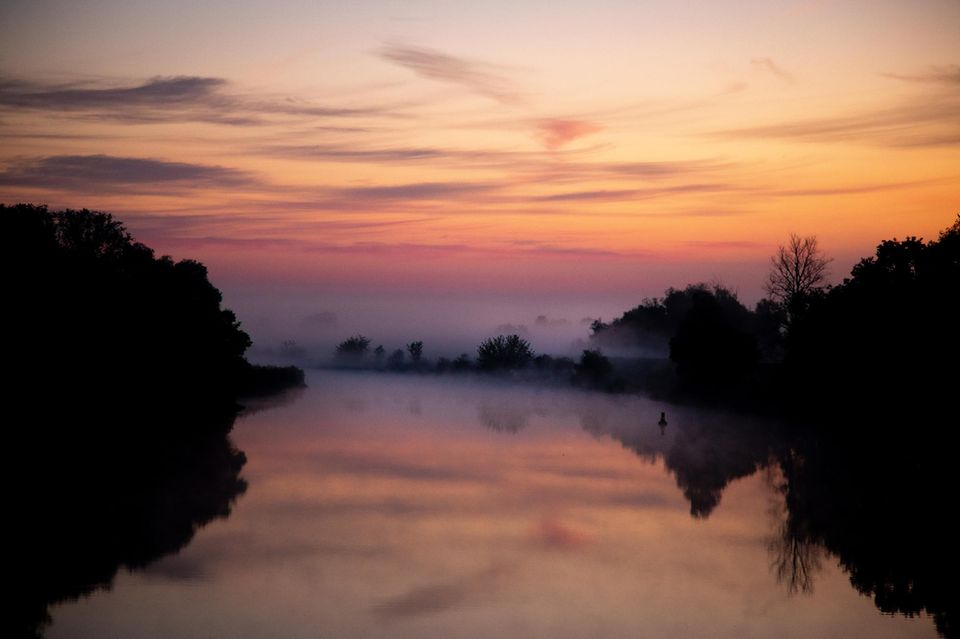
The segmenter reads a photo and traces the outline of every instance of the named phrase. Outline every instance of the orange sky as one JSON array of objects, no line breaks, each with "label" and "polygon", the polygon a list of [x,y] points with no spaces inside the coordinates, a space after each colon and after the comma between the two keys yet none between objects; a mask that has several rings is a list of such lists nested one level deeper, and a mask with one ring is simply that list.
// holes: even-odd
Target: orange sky
[{"label": "orange sky", "polygon": [[930,1],[635,3],[631,2],[347,3],[167,2],[35,2],[6,2],[0,10],[0,199],[107,210],[121,217],[140,240],[174,257],[195,257],[210,266],[214,280],[240,308],[265,291],[311,291],[335,301],[337,295],[473,296],[550,299],[557,312],[595,299],[596,314],[610,315],[670,286],[715,278],[738,290],[747,303],[760,298],[768,256],[789,233],[816,234],[834,260],[835,281],[882,239],[910,234],[932,237],[953,220],[960,205],[960,2]]}]

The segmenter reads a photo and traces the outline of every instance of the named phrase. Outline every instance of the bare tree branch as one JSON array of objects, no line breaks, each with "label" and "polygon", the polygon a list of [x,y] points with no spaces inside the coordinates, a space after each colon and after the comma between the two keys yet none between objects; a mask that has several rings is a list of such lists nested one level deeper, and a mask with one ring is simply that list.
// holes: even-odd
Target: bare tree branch
[{"label": "bare tree branch", "polygon": [[770,297],[779,303],[787,304],[802,296],[806,296],[823,286],[828,275],[827,266],[832,260],[827,258],[819,248],[816,236],[800,237],[792,233],[787,244],[779,246],[777,254],[771,258],[771,270],[765,288]]}]

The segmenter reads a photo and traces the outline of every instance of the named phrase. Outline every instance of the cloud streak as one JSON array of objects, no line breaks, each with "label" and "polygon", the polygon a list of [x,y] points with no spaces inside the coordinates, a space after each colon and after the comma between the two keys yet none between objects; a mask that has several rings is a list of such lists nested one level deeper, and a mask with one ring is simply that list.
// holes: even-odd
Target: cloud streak
[{"label": "cloud streak", "polygon": [[639,189],[623,189],[576,191],[529,197],[528,201],[543,202],[609,201],[615,202],[655,198],[670,195],[689,193],[705,193],[739,191],[744,189],[735,185],[722,183],[691,183],[668,186]]},{"label": "cloud streak", "polygon": [[396,44],[387,44],[380,49],[378,54],[382,59],[412,71],[423,78],[463,87],[474,93],[491,99],[503,104],[513,105],[523,102],[522,94],[513,82],[500,73],[496,66],[450,55],[433,49]]},{"label": "cloud streak", "polygon": [[793,84],[796,80],[795,75],[785,70],[781,67],[772,59],[768,57],[756,58],[751,60],[751,64],[756,67],[770,73],[788,84]]},{"label": "cloud streak", "polygon": [[810,142],[843,143],[857,142],[892,147],[948,146],[957,144],[960,133],[960,119],[956,118],[960,110],[960,96],[929,96],[889,108],[847,116],[826,117],[726,130],[712,133],[713,137],[733,139],[752,138],[764,138]]},{"label": "cloud streak", "polygon": [[954,86],[960,88],[960,65],[944,65],[942,66],[931,66],[926,72],[915,74],[882,73],[881,75],[888,78],[908,82]]},{"label": "cloud streak", "polygon": [[226,167],[149,159],[98,155],[61,155],[21,161],[10,166],[0,173],[0,185],[50,188],[83,191],[94,191],[106,187],[173,185],[183,188],[209,188],[249,186],[257,184],[257,180],[246,172]]},{"label": "cloud streak", "polygon": [[362,187],[341,189],[335,192],[340,196],[352,200],[404,200],[409,201],[432,200],[441,200],[466,195],[486,193],[499,189],[503,185],[492,183],[455,182],[427,182],[423,183],[411,183],[394,185]]},{"label": "cloud streak", "polygon": [[136,123],[177,122],[196,121],[239,126],[262,124],[265,118],[273,116],[308,118],[339,118],[386,113],[382,108],[354,108],[321,106],[300,100],[246,96],[229,92],[227,80],[219,78],[188,76],[171,77],[156,77],[138,84],[124,86],[80,85],[55,85],[23,80],[0,79],[0,109],[54,112],[90,119]]}]

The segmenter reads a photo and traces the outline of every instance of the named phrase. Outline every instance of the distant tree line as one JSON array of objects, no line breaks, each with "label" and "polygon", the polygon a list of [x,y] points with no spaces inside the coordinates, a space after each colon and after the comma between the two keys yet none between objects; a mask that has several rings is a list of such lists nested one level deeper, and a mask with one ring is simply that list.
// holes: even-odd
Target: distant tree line
[{"label": "distant tree line", "polygon": [[501,335],[484,340],[477,348],[477,355],[475,359],[465,352],[453,360],[441,356],[433,365],[424,358],[424,342],[419,340],[408,343],[405,349],[397,349],[385,358],[385,349],[381,344],[375,348],[373,362],[368,358],[371,340],[362,335],[354,335],[339,343],[335,349],[335,360],[338,366],[368,368],[372,365],[395,370],[430,370],[441,372],[456,370],[472,370],[495,371],[515,370],[524,368],[537,360],[529,342],[517,335],[512,335]]},{"label": "distant tree line", "polygon": [[[337,364],[398,371],[461,372],[527,371],[528,376],[545,376],[607,391],[640,391],[671,399],[719,403],[746,409],[798,413],[843,409],[895,410],[904,414],[939,405],[957,386],[960,330],[960,217],[934,241],[911,238],[881,242],[873,257],[863,259],[840,284],[829,286],[826,272],[831,261],[820,248],[816,237],[791,235],[772,258],[765,287],[769,296],[748,309],[734,292],[719,283],[700,283],[667,290],[661,298],[648,298],[610,322],[593,321],[590,348],[583,350],[578,360],[535,353],[528,341],[517,334],[502,334],[482,341],[473,357],[465,352],[456,358],[426,359],[423,341],[416,341],[387,355],[382,345],[375,348],[373,360],[368,357],[371,341],[360,334],[349,338],[336,347]],[[895,406],[876,401],[877,397],[888,398]]]},{"label": "distant tree line", "polygon": [[[648,298],[609,323],[597,320],[592,323],[591,348],[585,349],[578,360],[535,353],[528,341],[516,334],[497,335],[481,342],[474,357],[465,353],[454,359],[427,360],[422,341],[413,342],[387,356],[381,345],[372,365],[381,369],[441,372],[526,370],[530,376],[542,375],[608,391],[641,391],[676,400],[708,401],[745,409],[795,413],[892,412],[906,416],[935,412],[957,388],[960,353],[960,217],[931,242],[914,237],[881,242],[874,256],[861,260],[841,283],[831,286],[826,282],[829,262],[814,236],[791,236],[772,258],[766,288],[769,296],[748,309],[731,290],[718,283],[689,285],[682,289],[669,288],[661,298]],[[340,362],[369,367],[369,339],[355,335],[336,347]]]}]

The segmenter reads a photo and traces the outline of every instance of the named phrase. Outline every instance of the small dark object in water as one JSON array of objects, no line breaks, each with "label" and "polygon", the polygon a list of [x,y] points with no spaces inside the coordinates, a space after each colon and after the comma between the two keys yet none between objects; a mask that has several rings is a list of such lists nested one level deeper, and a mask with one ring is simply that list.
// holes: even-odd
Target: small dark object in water
[{"label": "small dark object in water", "polygon": [[661,414],[660,418],[658,422],[658,426],[665,427],[668,423],[665,417],[665,412],[661,412]]}]

